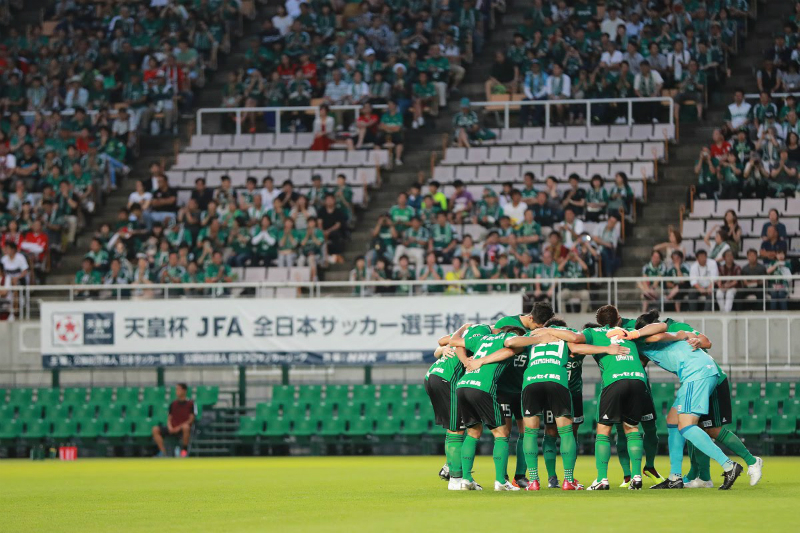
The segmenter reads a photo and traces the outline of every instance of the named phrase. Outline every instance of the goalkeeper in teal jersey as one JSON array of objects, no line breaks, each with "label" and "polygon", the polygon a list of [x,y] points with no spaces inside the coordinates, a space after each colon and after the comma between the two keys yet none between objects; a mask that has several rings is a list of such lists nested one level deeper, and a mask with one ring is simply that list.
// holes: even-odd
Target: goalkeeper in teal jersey
[{"label": "goalkeeper in teal jersey", "polygon": [[[456,391],[458,404],[466,431],[466,435],[462,447],[462,490],[475,490],[479,487],[472,476],[476,448],[485,423],[495,438],[493,454],[495,469],[495,491],[516,491],[520,489],[507,481],[506,476],[509,448],[508,438],[509,434],[497,396],[497,388],[500,377],[508,369],[512,357],[522,350],[504,348],[504,341],[508,338],[526,333],[522,328],[508,326],[500,329],[493,329],[491,335],[471,334],[469,329],[465,338],[456,333],[448,345],[455,347],[459,358],[465,361],[466,372],[458,382]],[[473,360],[490,356],[496,355],[495,362],[472,369],[468,365]],[[472,360],[466,360],[466,350],[474,354]]]},{"label": "goalkeeper in teal jersey", "polygon": [[[498,399],[504,412],[506,425],[510,435],[512,427],[512,416],[516,421],[519,435],[515,446],[516,456],[516,461],[514,478],[512,483],[523,489],[527,488],[528,482],[526,475],[526,469],[523,438],[524,432],[523,417],[521,411],[521,400],[523,377],[527,363],[527,351],[523,351],[516,356],[507,372],[503,373],[498,384]],[[507,326],[516,326],[528,331],[542,327],[546,322],[555,315],[551,305],[545,302],[538,302],[533,304],[531,311],[526,315],[513,315],[504,317],[498,320],[494,327],[498,329]],[[556,446],[557,433],[555,426],[551,424],[544,438],[545,462],[550,478],[550,482],[555,488],[559,487],[555,469],[557,451]]]},{"label": "goalkeeper in teal jersey", "polygon": [[[456,396],[456,387],[457,383],[464,373],[463,363],[456,355],[454,349],[446,346],[454,335],[462,336],[468,325],[464,325],[453,335],[446,335],[439,339],[439,345],[434,355],[439,359],[427,370],[425,377],[425,390],[430,398],[434,413],[435,423],[446,430],[445,448],[447,461],[439,474],[442,479],[448,480],[448,490],[460,490],[462,474],[461,469],[461,450],[464,438],[464,428]],[[469,328],[469,335],[487,335],[491,333],[491,328],[487,325],[475,325]]]},{"label": "goalkeeper in teal jersey", "polygon": [[[721,367],[711,358],[717,372],[717,379],[709,400],[708,412],[700,417],[698,425],[712,438],[723,444],[747,463],[751,486],[757,485],[762,476],[763,459],[752,455],[736,434],[724,426],[732,422],[732,406],[729,381]],[[713,483],[710,478],[709,457],[690,442],[686,442],[692,467],[682,481],[687,488],[713,488]],[[693,343],[699,348],[698,352],[711,349],[711,342],[707,337],[688,324],[668,318],[665,321],[668,333],[686,332],[696,339]],[[657,321],[659,313],[654,310],[639,317],[635,328],[640,329],[647,325]]]},{"label": "goalkeeper in teal jersey", "polygon": [[[608,333],[616,339],[636,340],[642,357],[652,361],[665,370],[676,375],[681,383],[674,403],[667,416],[670,458],[670,478],[651,488],[662,489],[683,488],[681,467],[685,442],[690,441],[696,447],[717,461],[724,469],[721,491],[730,489],[743,470],[741,466],[728,458],[725,454],[698,425],[701,416],[708,414],[710,397],[717,384],[718,375],[717,366],[706,352],[698,348],[699,341],[694,334],[686,331],[668,333],[666,323],[650,323],[641,329],[627,330],[620,328]],[[658,312],[645,313],[654,322]]]}]

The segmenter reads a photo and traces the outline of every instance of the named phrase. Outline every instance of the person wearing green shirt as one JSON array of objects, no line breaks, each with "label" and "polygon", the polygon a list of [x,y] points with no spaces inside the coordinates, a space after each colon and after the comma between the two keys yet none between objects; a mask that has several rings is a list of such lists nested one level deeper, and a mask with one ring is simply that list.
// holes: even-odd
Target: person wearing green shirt
[{"label": "person wearing green shirt", "polygon": [[[425,264],[422,266],[418,280],[439,281],[444,281],[445,277],[444,272],[440,265],[437,264],[437,255],[433,252],[429,252],[426,256]],[[432,294],[444,292],[445,285],[441,284],[432,285],[423,286],[425,291],[430,294]]]},{"label": "person wearing green shirt", "polygon": [[310,268],[310,280],[317,280],[317,266],[322,259],[323,255],[323,250],[325,243],[325,239],[323,231],[318,226],[318,221],[316,217],[308,217],[305,231],[301,233],[299,245],[298,266],[304,266],[307,264]]},{"label": "person wearing green shirt", "polygon": [[252,227],[250,232],[251,234],[251,256],[256,264],[262,264],[267,266],[271,266],[273,261],[277,258],[278,252],[277,242],[278,244],[277,233],[273,227],[269,216],[265,215],[260,219],[260,224]]},{"label": "person wearing green shirt", "polygon": [[436,224],[432,226],[430,230],[431,240],[431,245],[430,249],[445,263],[450,263],[458,242],[454,238],[454,231],[452,226],[447,221],[447,216],[445,212],[439,211],[436,215]]},{"label": "person wearing green shirt", "polygon": [[[462,490],[475,490],[479,487],[472,476],[472,472],[477,444],[481,436],[484,424],[488,427],[494,438],[494,446],[493,457],[495,469],[494,491],[515,491],[520,489],[505,479],[506,475],[509,451],[509,430],[505,424],[502,409],[497,397],[497,384],[500,377],[513,362],[512,358],[523,350],[506,348],[504,344],[507,339],[517,335],[525,335],[525,330],[519,327],[509,326],[494,330],[488,335],[471,333],[467,330],[466,337],[455,334],[448,345],[456,348],[457,355],[465,364],[466,372],[458,382],[456,393],[467,435],[462,446]],[[494,361],[490,364],[469,366],[477,360],[492,356]],[[466,350],[474,354],[470,360],[466,359]]]},{"label": "person wearing green shirt", "polygon": [[[399,256],[398,265],[394,270],[391,278],[396,281],[412,281],[416,279],[416,274],[415,269],[409,266],[409,258],[405,255]],[[413,292],[413,285],[401,285],[397,287],[396,293],[402,295],[407,295]]]},{"label": "person wearing green shirt", "polygon": [[636,283],[641,293],[642,305],[642,312],[646,312],[650,305],[655,305],[661,296],[662,285],[658,279],[666,275],[666,268],[663,262],[663,255],[661,251],[657,250],[653,250],[651,254],[651,258],[649,262],[642,267],[642,276],[647,279]]},{"label": "person wearing green shirt", "polygon": [[438,103],[436,86],[428,78],[428,73],[422,70],[419,74],[419,81],[413,85],[412,90],[413,103],[412,108],[413,119],[412,126],[415,130],[424,125],[424,112],[427,110],[431,116],[438,116]]},{"label": "person wearing green shirt", "polygon": [[212,258],[211,262],[206,265],[204,273],[205,283],[214,283],[231,282],[233,279],[230,266],[223,263],[222,258],[222,252],[217,250],[213,252]]},{"label": "person wearing green shirt", "polygon": [[450,63],[448,59],[441,54],[441,48],[438,43],[430,46],[427,58],[419,64],[419,68],[424,69],[435,88],[438,98],[438,107],[445,107],[447,103],[448,86],[450,74]]},{"label": "person wearing green shirt", "polygon": [[84,258],[91,258],[93,262],[93,267],[102,274],[103,273],[108,270],[109,264],[109,255],[98,238],[93,238],[90,244],[90,250],[85,254]]},{"label": "person wearing green shirt", "polygon": [[479,118],[476,112],[470,109],[471,104],[469,98],[462,98],[460,104],[460,111],[454,115],[453,119],[454,137],[459,147],[468,148],[471,144],[470,140],[478,140],[480,136],[479,134],[481,130]]},{"label": "person wearing green shirt", "polygon": [[283,222],[283,226],[282,230],[278,232],[277,236],[278,244],[278,267],[291,267],[295,266],[295,261],[303,234],[298,234],[294,227],[294,220],[290,218],[286,218]]},{"label": "person wearing green shirt", "polygon": [[[77,272],[74,279],[74,283],[77,285],[100,285],[102,282],[102,274],[94,268],[94,260],[87,253],[82,262],[82,269]],[[87,297],[93,294],[89,291],[79,291],[79,295]]]},{"label": "person wearing green shirt", "polygon": [[690,275],[690,271],[684,262],[684,253],[680,250],[674,250],[671,255],[672,267],[666,271],[666,277],[680,277],[685,279],[685,281],[669,281],[665,282],[666,288],[668,292],[665,296],[666,300],[673,303],[675,307],[675,311],[679,313],[681,309],[681,303],[689,297],[690,284],[689,279]]},{"label": "person wearing green shirt", "polygon": [[[536,274],[535,276],[537,280],[546,279],[553,279],[561,277],[559,265],[554,261],[551,250],[545,250],[542,254],[542,262],[536,266]],[[535,284],[534,298],[537,302],[546,300],[552,302],[555,297],[555,293],[556,283],[537,281]]]},{"label": "person wearing green shirt", "polygon": [[418,270],[425,263],[424,254],[429,249],[430,243],[430,235],[427,229],[422,226],[421,218],[414,216],[411,219],[411,225],[403,231],[402,243],[397,246],[395,250],[395,261],[401,256],[406,255],[416,266]]},{"label": "person wearing green shirt", "polygon": [[398,233],[401,234],[405,231],[415,214],[414,208],[408,205],[408,198],[407,194],[401,192],[397,198],[397,204],[390,208],[389,215]]}]

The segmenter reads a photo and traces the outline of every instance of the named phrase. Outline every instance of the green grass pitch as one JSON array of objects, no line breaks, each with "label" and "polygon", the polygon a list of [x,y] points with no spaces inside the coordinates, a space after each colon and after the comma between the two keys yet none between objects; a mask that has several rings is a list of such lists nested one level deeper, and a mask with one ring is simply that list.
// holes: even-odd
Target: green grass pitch
[{"label": "green grass pitch", "polygon": [[[494,493],[492,457],[480,456],[476,462],[475,479],[489,490],[482,492],[450,492],[437,475],[444,457],[420,457],[326,457],[190,459],[85,459],[74,462],[7,460],[0,463],[0,532],[181,531],[277,531],[416,532],[440,530],[494,531],[524,527],[593,532],[637,530],[645,532],[670,531],[740,531],[795,530],[800,502],[800,458],[766,457],[763,480],[752,488],[744,474],[729,493],[706,489],[632,492],[615,487],[621,482],[621,469],[613,456],[611,472],[612,491],[567,493],[557,490],[544,490],[538,493]],[[580,456],[575,474],[586,485],[594,478],[594,459]],[[719,466],[712,465],[713,482],[720,484]],[[667,457],[658,457],[657,466],[666,471]]]}]

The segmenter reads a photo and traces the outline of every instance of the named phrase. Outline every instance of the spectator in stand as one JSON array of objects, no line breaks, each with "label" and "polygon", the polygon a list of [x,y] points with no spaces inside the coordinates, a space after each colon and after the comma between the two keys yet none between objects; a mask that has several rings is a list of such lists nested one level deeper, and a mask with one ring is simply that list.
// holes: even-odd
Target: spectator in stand
[{"label": "spectator in stand", "polygon": [[178,383],[175,387],[175,399],[170,405],[166,425],[157,425],[152,428],[152,436],[159,450],[157,457],[165,457],[166,453],[164,438],[171,436],[180,438],[180,448],[176,450],[176,456],[187,457],[191,434],[191,430],[197,415],[197,409],[193,401],[187,397],[188,388],[185,383]]},{"label": "spectator in stand", "polygon": [[[738,280],[718,280],[716,283],[717,291],[716,295],[718,304],[721,311],[730,312],[733,310],[736,296],[740,283]],[[742,275],[741,269],[734,261],[734,252],[729,249],[724,252],[723,259],[719,268],[719,276],[738,276]]]},{"label": "spectator in stand", "polygon": [[[634,86],[634,91],[638,97],[643,98],[659,96],[664,81],[658,71],[652,69],[648,61],[643,61],[640,65],[640,73],[635,77]],[[658,113],[660,102],[645,102],[637,105],[638,122],[653,123],[658,123]]]},{"label": "spectator in stand", "polygon": [[[373,270],[367,265],[364,256],[358,256],[355,260],[354,267],[349,274],[349,281],[355,283],[359,282],[372,281]],[[373,291],[373,287],[365,287],[361,285],[356,285],[353,290],[353,295],[370,295]]]},{"label": "spectator in stand", "polygon": [[779,198],[786,197],[794,197],[796,192],[798,180],[798,173],[797,164],[788,159],[788,151],[784,146],[780,150],[780,158],[778,162],[770,172],[770,178],[767,186],[774,196]]},{"label": "spectator in stand", "polygon": [[687,254],[685,248],[682,244],[682,234],[671,225],[667,227],[668,235],[668,241],[657,244],[653,248],[654,251],[658,251],[662,253],[662,257],[671,259],[673,254],[677,251],[681,252],[682,258]]},{"label": "spectator in stand", "polygon": [[744,89],[737,89],[734,94],[734,102],[728,106],[725,112],[725,123],[722,129],[723,134],[725,138],[729,138],[735,134],[737,130],[749,127],[751,120],[751,113],[752,106],[744,100]]},{"label": "spectator in stand", "polygon": [[777,252],[782,250],[785,254],[787,250],[787,245],[786,241],[780,239],[777,227],[773,225],[771,225],[766,228],[766,237],[762,241],[761,247],[759,255],[765,262],[774,261],[776,258]]},{"label": "spectator in stand", "polygon": [[666,277],[681,278],[685,278],[687,281],[675,280],[665,281],[665,286],[668,292],[664,296],[665,300],[674,304],[675,312],[680,312],[682,302],[688,298],[690,294],[690,284],[689,280],[690,272],[684,263],[684,253],[680,250],[674,250],[671,255],[672,266],[666,272]]},{"label": "spectator in stand", "polygon": [[355,149],[361,149],[364,144],[374,144],[377,140],[377,130],[379,119],[377,115],[372,110],[370,103],[365,103],[362,107],[356,122],[357,134],[357,141],[355,145]]},{"label": "spectator in stand", "polygon": [[325,196],[324,205],[318,215],[321,224],[320,226],[326,238],[328,255],[330,262],[340,262],[343,249],[346,221],[346,217],[342,210],[337,207],[334,195],[329,193]]},{"label": "spectator in stand", "polygon": [[387,109],[380,118],[379,129],[382,133],[383,138],[382,143],[383,147],[392,150],[395,165],[402,165],[402,157],[404,144],[403,119],[402,114],[399,112],[396,100],[388,100]]},{"label": "spectator in stand", "polygon": [[495,55],[495,59],[490,71],[490,76],[485,83],[485,87],[486,101],[491,101],[491,94],[507,94],[512,95],[516,92],[516,88],[519,74],[518,70],[502,51],[498,51]]},{"label": "spectator in stand", "polygon": [[711,246],[710,238],[713,233],[714,237],[714,244],[709,255],[711,259],[721,264],[724,259],[724,255],[726,252],[731,250],[731,248],[727,241],[729,236],[726,229],[722,228],[713,229],[713,228],[704,236],[704,241],[707,246]]},{"label": "spectator in stand", "polygon": [[761,236],[762,240],[768,240],[768,230],[771,226],[776,230],[779,240],[786,240],[787,236],[786,226],[780,221],[780,215],[777,209],[772,208],[768,213],[769,220],[762,225]]},{"label": "spectator in stand", "polygon": [[158,188],[153,191],[150,205],[152,210],[146,217],[146,222],[150,227],[157,222],[163,224],[167,221],[176,219],[178,209],[177,202],[177,192],[174,188],[170,187],[166,175],[158,176]]},{"label": "spectator in stand", "polygon": [[724,156],[731,152],[732,148],[730,143],[726,141],[720,129],[715,129],[712,134],[712,138],[713,142],[710,146],[710,153],[713,158],[720,160]]},{"label": "spectator in stand", "polygon": [[692,289],[690,293],[689,306],[691,311],[703,310],[707,311],[711,311],[711,301],[713,288],[712,279],[719,275],[717,261],[708,261],[708,253],[702,249],[695,252],[696,260],[690,268],[690,281]]},{"label": "spectator in stand", "polygon": [[715,199],[719,189],[719,184],[717,176],[719,161],[711,155],[710,149],[704,146],[700,152],[699,158],[693,169],[697,177],[697,194],[701,198]]},{"label": "spectator in stand", "polygon": [[[742,296],[741,300],[744,307],[755,310],[762,310],[763,300],[763,282],[759,280],[744,280],[741,285],[742,287],[740,291]],[[758,261],[758,252],[754,249],[747,249],[747,264],[741,267],[741,276],[764,276],[768,273],[766,267]],[[749,303],[753,300],[753,304]]]},{"label": "spectator in stand", "polygon": [[610,214],[605,225],[597,225],[591,239],[600,247],[600,253],[602,260],[603,277],[612,277],[618,266],[617,249],[620,238],[620,230],[618,226],[619,220],[617,216]]},{"label": "spectator in stand", "polygon": [[792,284],[791,275],[792,277],[791,262],[786,257],[786,250],[782,248],[776,251],[775,258],[767,269],[767,275],[775,276],[775,281],[769,280],[770,296],[770,310],[779,310],[786,311],[788,308],[788,299]]},{"label": "spectator in stand", "polygon": [[401,242],[396,248],[394,258],[396,263],[401,256],[406,256],[414,263],[417,271],[421,271],[422,266],[425,261],[425,253],[428,249],[430,245],[430,235],[427,229],[422,226],[422,222],[418,216],[413,216],[410,220],[410,226],[403,230]]},{"label": "spectator in stand", "polygon": [[642,306],[642,313],[646,312],[651,305],[659,305],[659,300],[662,295],[662,283],[657,279],[666,275],[666,269],[663,260],[663,254],[659,251],[653,250],[651,254],[651,259],[642,269],[642,276],[647,279],[637,282],[637,286],[641,292]]},{"label": "spectator in stand", "polygon": [[[577,252],[571,249],[563,259],[559,263],[558,267],[559,277],[576,280],[582,280],[586,278],[589,272],[589,267]],[[578,306],[581,313],[588,313],[591,300],[588,285],[585,281],[581,282],[568,282],[564,281],[561,285],[561,296],[564,302],[572,304],[574,300],[578,299]]]}]

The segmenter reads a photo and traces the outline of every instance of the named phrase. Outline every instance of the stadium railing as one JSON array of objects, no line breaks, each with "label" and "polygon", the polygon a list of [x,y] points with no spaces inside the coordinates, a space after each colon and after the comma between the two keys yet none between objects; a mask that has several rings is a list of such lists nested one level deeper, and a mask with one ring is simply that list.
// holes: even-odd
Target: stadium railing
[{"label": "stadium railing", "polygon": [[[586,117],[592,117],[592,106],[615,104],[623,104],[627,107],[626,124],[634,125],[634,105],[644,103],[659,103],[669,108],[669,120],[668,124],[674,126],[674,100],[669,96],[655,97],[593,99],[551,100],[511,100],[509,95],[509,100],[479,101],[471,102],[471,108],[482,108],[488,111],[503,112],[502,128],[511,128],[511,111],[517,112],[523,107],[544,107],[545,118],[544,125],[545,130],[550,127],[551,107],[556,106],[585,106]],[[203,135],[203,120],[205,116],[217,114],[228,115],[235,114],[236,134],[241,136],[242,132],[241,126],[243,113],[271,113],[275,116],[275,131],[281,131],[281,114],[287,112],[295,113],[302,112],[313,114],[318,118],[319,106],[282,106],[280,107],[243,107],[199,108],[196,113],[196,135]],[[362,105],[335,105],[330,107],[331,111],[352,112],[355,117]],[[387,105],[372,105],[373,109],[385,109]],[[586,126],[589,130],[593,125],[591,120],[587,120]]]}]

